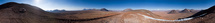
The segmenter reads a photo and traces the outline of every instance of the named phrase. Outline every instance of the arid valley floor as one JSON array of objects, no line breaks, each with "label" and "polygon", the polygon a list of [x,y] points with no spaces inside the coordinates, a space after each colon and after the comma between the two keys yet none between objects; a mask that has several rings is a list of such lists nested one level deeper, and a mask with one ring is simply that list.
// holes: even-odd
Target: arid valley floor
[{"label": "arid valley floor", "polygon": [[112,11],[108,11],[94,10],[90,10],[74,11],[66,11],[57,13],[47,12],[37,7],[26,4],[22,4],[13,2],[8,2],[10,3],[7,3],[0,5],[0,23],[214,23],[215,19],[215,15],[214,10],[215,10],[215,6],[212,6],[212,7],[205,10],[187,10],[187,9],[180,11],[182,10],[168,11],[151,11],[143,9],[131,10],[133,9],[127,9],[123,11],[118,12]]}]

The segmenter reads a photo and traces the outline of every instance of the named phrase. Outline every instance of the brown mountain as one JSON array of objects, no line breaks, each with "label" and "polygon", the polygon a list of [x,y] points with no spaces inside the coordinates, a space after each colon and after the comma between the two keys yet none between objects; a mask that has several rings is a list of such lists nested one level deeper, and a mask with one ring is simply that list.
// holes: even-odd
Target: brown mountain
[{"label": "brown mountain", "polygon": [[122,11],[131,11],[133,9],[128,8],[124,10]]},{"label": "brown mountain", "polygon": [[175,10],[171,10],[168,14],[175,14],[179,12]]},{"label": "brown mountain", "polygon": [[[104,8],[102,9],[100,10],[102,11],[75,11],[65,12],[61,14],[60,12],[60,14],[56,13],[52,13],[46,12],[39,8],[34,6],[29,6],[31,5],[17,3],[13,2],[11,2],[4,4],[0,5],[0,23],[214,23],[215,19],[214,21],[215,17],[214,18],[215,14],[215,6],[212,7],[208,9],[200,11],[201,12],[198,12],[195,14],[191,16],[185,18],[194,18],[190,20],[176,22],[168,21],[162,21],[152,20],[154,19],[158,19],[158,20],[162,19],[166,19],[160,16],[162,15],[158,15],[154,14],[151,12],[147,10],[134,10],[127,12],[119,12],[121,13],[113,12],[105,12],[103,11],[108,11],[108,10]],[[181,12],[191,12],[187,9],[186,9]],[[69,15],[62,15],[64,14],[71,14]],[[59,16],[60,16],[59,18],[55,18]],[[175,12],[173,9],[173,13]],[[182,19],[177,19],[180,20]]]},{"label": "brown mountain", "polygon": [[214,21],[215,17],[214,18],[215,12],[214,14],[215,11],[215,6],[213,6],[208,9],[200,11],[193,15],[189,17],[186,18],[194,18],[194,19],[187,21],[182,22],[184,23],[214,23],[215,19]]},{"label": "brown mountain", "polygon": [[50,23],[55,22],[55,20],[50,18],[52,18],[55,17],[50,15],[54,15],[54,14],[47,12],[46,12],[39,8],[34,6],[31,6],[27,4],[23,4],[12,2],[8,2],[10,3],[7,3],[0,5],[0,16],[1,20],[0,18],[0,23]]},{"label": "brown mountain", "polygon": [[103,8],[99,10],[102,11],[110,11],[105,8]]},{"label": "brown mountain", "polygon": [[181,13],[191,13],[189,9],[185,9],[180,12]]}]

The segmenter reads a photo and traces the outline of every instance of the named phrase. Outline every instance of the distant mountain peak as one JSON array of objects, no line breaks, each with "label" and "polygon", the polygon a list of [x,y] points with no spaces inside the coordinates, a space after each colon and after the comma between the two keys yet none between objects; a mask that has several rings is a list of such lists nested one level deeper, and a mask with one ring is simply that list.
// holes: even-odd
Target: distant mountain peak
[{"label": "distant mountain peak", "polygon": [[122,11],[131,11],[133,9],[130,8],[128,8],[124,10]]},{"label": "distant mountain peak", "polygon": [[185,9],[180,12],[181,13],[191,13],[189,9]]},{"label": "distant mountain peak", "polygon": [[103,8],[99,10],[102,11],[110,11],[105,8]]},{"label": "distant mountain peak", "polygon": [[174,14],[179,13],[175,10],[171,10],[168,14]]}]

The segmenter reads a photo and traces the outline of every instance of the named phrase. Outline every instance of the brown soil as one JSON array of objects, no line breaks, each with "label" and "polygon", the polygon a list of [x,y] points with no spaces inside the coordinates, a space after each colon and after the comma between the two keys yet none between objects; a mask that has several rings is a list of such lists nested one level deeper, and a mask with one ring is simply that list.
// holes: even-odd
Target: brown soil
[{"label": "brown soil", "polygon": [[181,13],[173,14],[169,14],[168,15],[169,11],[152,11],[153,13],[161,16],[169,19],[175,19],[188,17],[194,14],[195,13]]},{"label": "brown soil", "polygon": [[[0,23],[214,23],[215,20],[214,15],[215,6],[212,7],[206,10],[200,11],[202,12],[194,13],[187,13],[171,14],[166,14],[169,13],[165,11],[163,12],[161,11],[157,12],[153,12],[146,10],[142,9],[138,10],[133,10],[125,12],[119,12],[103,11],[90,10],[80,11],[69,11],[57,13],[54,13],[46,12],[41,9],[37,7],[32,6],[25,4],[21,4],[12,2],[12,3],[1,5],[0,6]],[[169,21],[161,21],[147,18],[146,16],[158,19],[173,20],[177,20],[179,18],[188,18],[193,17],[193,19],[184,21],[175,21],[177,22]],[[198,17],[200,15],[205,14],[203,13],[208,13],[204,16]]]}]

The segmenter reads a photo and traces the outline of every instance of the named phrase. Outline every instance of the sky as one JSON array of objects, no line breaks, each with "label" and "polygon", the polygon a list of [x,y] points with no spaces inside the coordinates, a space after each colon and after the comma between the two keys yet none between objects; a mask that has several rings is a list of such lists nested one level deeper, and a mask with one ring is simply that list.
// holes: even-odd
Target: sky
[{"label": "sky", "polygon": [[85,8],[88,9],[98,9],[105,8],[111,10],[123,10],[128,8],[135,9],[140,9],[155,10],[162,10],[177,9],[186,9],[184,8],[191,9],[206,9],[214,5],[215,5],[215,0],[0,0],[0,4],[3,4],[9,2],[15,2],[29,4],[40,8],[44,10],[52,10],[57,9],[61,10],[59,9],[72,10],[81,10]]}]

